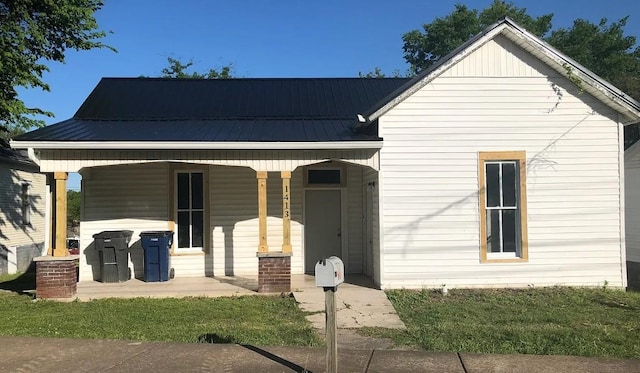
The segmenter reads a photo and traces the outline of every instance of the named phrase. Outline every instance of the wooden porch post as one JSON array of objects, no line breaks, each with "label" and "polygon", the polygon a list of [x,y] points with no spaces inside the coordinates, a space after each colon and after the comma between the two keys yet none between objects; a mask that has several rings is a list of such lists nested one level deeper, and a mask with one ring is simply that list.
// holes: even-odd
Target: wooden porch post
[{"label": "wooden porch post", "polygon": [[258,253],[264,253],[268,252],[267,237],[267,171],[257,171],[258,191],[258,208],[259,230],[259,240]]},{"label": "wooden porch post", "polygon": [[66,172],[54,172],[55,186],[55,227],[54,231],[55,237],[53,250],[53,257],[61,257],[68,256],[67,243],[66,244],[67,226],[67,194],[66,187],[68,175]]},{"label": "wooden porch post", "polygon": [[258,191],[259,244],[257,255],[258,259],[258,293],[280,292],[281,293],[290,292],[291,288],[291,263],[290,259],[291,255],[290,234],[289,188],[290,172],[281,172],[283,183],[283,244],[281,252],[270,252],[267,243],[267,171],[257,171]]},{"label": "wooden porch post", "polygon": [[283,223],[283,236],[282,253],[291,253],[292,249],[290,237],[290,222],[291,218],[290,213],[290,197],[291,193],[290,188],[291,171],[281,171],[282,185],[283,211],[282,217]]}]

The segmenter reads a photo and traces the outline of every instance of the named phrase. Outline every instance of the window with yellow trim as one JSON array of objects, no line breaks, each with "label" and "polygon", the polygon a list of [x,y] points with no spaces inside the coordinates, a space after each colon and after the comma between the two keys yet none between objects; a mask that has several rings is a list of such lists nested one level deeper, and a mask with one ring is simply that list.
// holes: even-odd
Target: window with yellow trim
[{"label": "window with yellow trim", "polygon": [[479,152],[479,183],[481,234],[481,261],[519,261],[528,259],[526,215],[526,153],[522,151],[512,151],[508,152]]}]

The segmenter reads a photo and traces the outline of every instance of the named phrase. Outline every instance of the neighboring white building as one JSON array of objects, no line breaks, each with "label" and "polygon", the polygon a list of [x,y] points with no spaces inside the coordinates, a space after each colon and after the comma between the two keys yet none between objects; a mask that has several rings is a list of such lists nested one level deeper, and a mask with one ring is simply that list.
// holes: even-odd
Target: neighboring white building
[{"label": "neighboring white building", "polygon": [[640,141],[628,148],[625,154],[625,203],[626,219],[625,223],[626,229],[626,255],[629,286],[640,290]]},{"label": "neighboring white building", "polygon": [[42,255],[44,250],[46,211],[45,205],[46,175],[39,173],[38,166],[27,157],[26,152],[16,151],[4,146],[0,141],[0,274],[7,274],[26,271],[30,265],[34,257]]},{"label": "neighboring white building", "polygon": [[72,119],[19,137],[12,146],[33,149],[44,172],[78,172],[82,173],[81,281],[95,278],[96,259],[91,236],[103,230],[134,229],[131,261],[135,273],[140,276],[142,263],[138,234],[146,230],[172,230],[177,236],[171,251],[176,276],[257,275],[257,251],[291,251],[290,273],[312,273],[315,261],[330,254],[342,256],[347,273],[367,274],[381,288],[546,286],[558,285],[626,287],[626,257],[640,259],[640,247],[628,255],[625,250],[625,213],[623,127],[640,121],[640,104],[508,19],[487,29],[414,79],[239,79],[223,80],[103,79]]}]

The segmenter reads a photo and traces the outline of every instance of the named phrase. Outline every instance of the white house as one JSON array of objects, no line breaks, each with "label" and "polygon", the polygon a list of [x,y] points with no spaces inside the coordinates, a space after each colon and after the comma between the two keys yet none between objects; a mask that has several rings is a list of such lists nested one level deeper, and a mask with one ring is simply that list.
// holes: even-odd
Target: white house
[{"label": "white house", "polygon": [[623,127],[640,121],[640,104],[508,19],[491,26],[414,79],[231,79],[227,80],[131,79],[103,79],[71,119],[21,136],[11,146],[30,150],[43,171],[53,173],[60,183],[68,172],[82,173],[81,281],[91,281],[96,264],[92,235],[104,230],[129,229],[135,231],[130,261],[135,273],[140,277],[142,262],[138,233],[148,230],[172,230],[176,236],[170,253],[176,276],[262,275],[262,259],[283,258],[284,273],[312,273],[317,259],[334,254],[344,258],[346,272],[368,275],[380,288],[545,286],[549,285],[626,286],[625,213]]},{"label": "white house", "polygon": [[0,274],[8,274],[26,271],[31,264],[33,258],[42,255],[45,249],[45,224],[46,206],[45,199],[46,175],[39,173],[38,167],[30,160],[25,152],[12,150],[0,140]]},{"label": "white house", "polygon": [[626,250],[627,254],[626,258],[627,262],[628,282],[629,287],[640,289],[640,141],[628,148],[625,154],[625,202],[626,220],[625,224],[626,230]]}]

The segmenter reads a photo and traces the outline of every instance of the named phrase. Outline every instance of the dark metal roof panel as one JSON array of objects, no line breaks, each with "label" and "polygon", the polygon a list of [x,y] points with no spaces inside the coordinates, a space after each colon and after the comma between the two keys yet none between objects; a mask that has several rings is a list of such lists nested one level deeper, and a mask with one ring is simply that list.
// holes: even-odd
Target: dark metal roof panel
[{"label": "dark metal roof panel", "polygon": [[15,150],[5,146],[0,142],[0,163],[7,163],[16,164],[33,167],[38,167],[35,163],[31,161],[27,154],[27,151],[21,150]]},{"label": "dark metal roof panel", "polygon": [[75,114],[74,119],[113,120],[237,119],[293,118],[304,119],[355,118],[356,114],[363,112],[408,81],[407,78],[368,79],[364,78],[286,78],[260,79],[180,79],[158,78],[103,78]]},{"label": "dark metal roof panel", "polygon": [[260,119],[246,120],[238,119],[216,120],[185,120],[141,121],[95,120],[72,119],[39,129],[20,136],[15,140],[22,141],[182,141],[207,142],[320,142],[343,141],[363,141],[380,140],[377,136],[353,132],[351,127],[354,121],[350,119],[304,119],[298,120],[276,119]]}]

